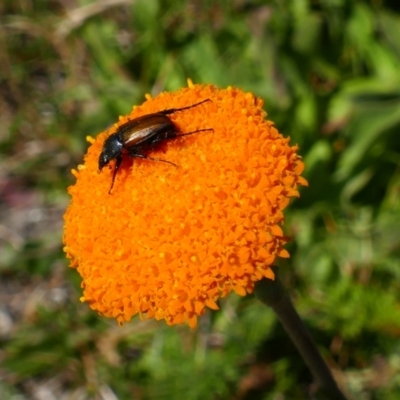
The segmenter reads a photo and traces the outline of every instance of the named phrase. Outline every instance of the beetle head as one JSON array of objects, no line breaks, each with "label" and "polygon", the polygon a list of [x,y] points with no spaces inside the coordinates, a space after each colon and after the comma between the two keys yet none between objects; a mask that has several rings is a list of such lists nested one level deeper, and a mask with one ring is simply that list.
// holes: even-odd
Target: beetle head
[{"label": "beetle head", "polygon": [[120,156],[123,148],[123,145],[120,139],[118,134],[111,134],[105,141],[103,145],[102,151],[99,157],[98,163],[99,167],[99,171],[101,171],[103,167],[107,165],[110,161]]}]

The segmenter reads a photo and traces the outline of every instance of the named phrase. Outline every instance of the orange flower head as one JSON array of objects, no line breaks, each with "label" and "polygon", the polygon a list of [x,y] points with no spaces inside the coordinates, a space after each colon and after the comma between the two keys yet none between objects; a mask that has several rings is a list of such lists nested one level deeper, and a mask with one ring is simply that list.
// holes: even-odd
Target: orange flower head
[{"label": "orange flower head", "polygon": [[[163,319],[170,325],[187,322],[193,329],[206,308],[218,309],[217,300],[233,291],[242,296],[253,291],[255,282],[264,278],[274,279],[271,268],[276,258],[290,256],[283,246],[288,241],[281,228],[284,221],[283,209],[288,205],[290,198],[298,196],[298,186],[308,184],[301,176],[304,166],[296,151],[265,116],[262,100],[249,93],[230,87],[224,90],[210,85],[194,85],[189,81],[189,87],[173,93],[164,92],[154,98],[148,97],[146,102],[92,140],[83,164],[73,171],[77,182],[68,189],[72,200],[65,214],[64,249],[71,264],[82,277],[83,301],[104,316],[116,318],[121,324],[137,314],[147,318]],[[130,120],[166,109],[186,107],[206,99],[210,100],[198,106],[168,115],[178,134],[209,128],[213,130],[161,141],[157,145],[140,148],[143,155],[171,162],[177,165],[129,156],[125,148],[111,195],[109,191],[115,164],[114,159],[98,174],[98,161],[105,139]]]}]

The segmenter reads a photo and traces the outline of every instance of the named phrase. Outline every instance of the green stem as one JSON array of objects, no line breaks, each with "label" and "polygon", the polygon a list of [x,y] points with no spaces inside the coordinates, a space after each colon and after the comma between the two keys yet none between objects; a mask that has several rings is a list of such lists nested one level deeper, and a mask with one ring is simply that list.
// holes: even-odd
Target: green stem
[{"label": "green stem", "polygon": [[304,361],[308,366],[318,384],[326,397],[333,400],[347,400],[338,387],[330,371],[319,352],[310,334],[298,315],[285,291],[274,267],[276,277],[274,281],[268,279],[264,279],[256,284],[255,293],[258,298],[265,304],[271,307],[275,312],[289,336],[301,355]]}]

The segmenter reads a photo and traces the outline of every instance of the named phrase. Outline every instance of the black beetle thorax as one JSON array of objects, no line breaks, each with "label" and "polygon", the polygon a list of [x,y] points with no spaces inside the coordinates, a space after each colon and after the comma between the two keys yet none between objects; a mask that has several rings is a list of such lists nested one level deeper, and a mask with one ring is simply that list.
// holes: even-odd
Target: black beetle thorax
[{"label": "black beetle thorax", "polygon": [[123,144],[122,139],[120,134],[113,134],[108,138],[104,144],[104,147],[103,152],[107,154],[108,154],[109,158],[113,159],[120,155],[123,148]]}]

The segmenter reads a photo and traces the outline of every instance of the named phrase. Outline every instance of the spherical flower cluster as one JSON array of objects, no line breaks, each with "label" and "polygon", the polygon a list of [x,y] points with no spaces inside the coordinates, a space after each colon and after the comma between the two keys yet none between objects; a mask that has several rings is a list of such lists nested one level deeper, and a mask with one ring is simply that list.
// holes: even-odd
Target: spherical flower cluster
[{"label": "spherical flower cluster", "polygon": [[[189,81],[189,87],[173,93],[164,92],[154,98],[147,96],[147,101],[94,139],[88,138],[91,145],[82,164],[73,172],[77,182],[68,189],[72,200],[65,214],[64,249],[71,264],[82,277],[83,301],[102,315],[116,318],[121,324],[137,314],[145,318],[163,319],[170,325],[187,322],[193,329],[206,308],[218,309],[217,300],[233,291],[242,296],[253,291],[255,282],[265,278],[274,279],[271,268],[276,258],[290,256],[283,246],[288,240],[281,231],[284,220],[283,211],[292,197],[298,197],[298,186],[308,184],[300,175],[305,167],[296,152],[298,147],[289,145],[289,139],[283,137],[266,117],[262,100],[249,93],[230,87],[224,90],[210,85],[194,85]],[[167,109],[186,107],[206,99],[210,100],[198,106],[167,115],[181,134],[211,127],[213,131],[205,131],[164,141],[157,148],[148,149],[149,157],[166,160],[177,165],[138,158],[132,158],[125,154],[111,194],[108,193],[111,183],[114,165],[113,160],[98,174],[98,161],[105,139],[124,123],[140,116]]]}]

